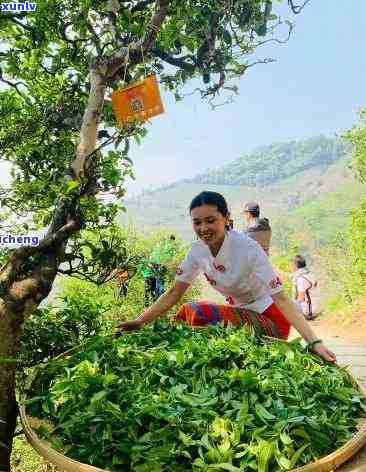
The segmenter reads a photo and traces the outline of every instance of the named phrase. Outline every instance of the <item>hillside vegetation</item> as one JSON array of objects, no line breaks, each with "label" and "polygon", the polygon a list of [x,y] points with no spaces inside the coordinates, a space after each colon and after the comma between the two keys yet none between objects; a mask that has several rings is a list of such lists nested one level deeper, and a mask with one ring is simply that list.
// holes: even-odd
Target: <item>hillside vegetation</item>
[{"label": "hillside vegetation", "polygon": [[321,136],[299,141],[273,144],[261,147],[254,151],[220,168],[198,176],[188,181],[190,183],[225,185],[242,185],[247,186],[268,185],[293,176],[301,172],[314,168],[327,168],[345,155],[348,147],[341,141]]},{"label": "hillside vegetation", "polygon": [[[337,140],[323,137],[316,137],[302,141],[271,145],[261,148],[244,158],[239,159],[219,169],[189,180],[183,180],[157,190],[144,193],[126,202],[127,214],[120,217],[121,222],[132,222],[136,226],[145,228],[168,227],[180,234],[187,240],[193,239],[188,212],[188,206],[191,199],[202,190],[213,190],[221,193],[226,197],[235,221],[235,227],[240,229],[244,226],[241,214],[244,203],[249,200],[259,200],[265,214],[272,219],[279,232],[285,233],[289,222],[303,231],[304,227],[316,232],[316,238],[323,241],[344,223],[344,217],[357,203],[362,192],[362,185],[354,181],[347,156],[347,147]],[[256,185],[233,184],[233,182],[248,182],[250,178],[247,169],[255,170]],[[319,230],[311,227],[311,222],[320,215],[321,219]],[[230,180],[230,184],[223,183]]]}]

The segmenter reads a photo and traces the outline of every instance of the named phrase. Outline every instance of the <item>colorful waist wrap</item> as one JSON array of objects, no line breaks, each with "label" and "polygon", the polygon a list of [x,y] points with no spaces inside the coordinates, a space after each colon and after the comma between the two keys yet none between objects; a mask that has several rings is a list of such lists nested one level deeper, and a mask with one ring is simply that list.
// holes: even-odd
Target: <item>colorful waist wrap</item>
[{"label": "colorful waist wrap", "polygon": [[202,326],[215,324],[223,322],[225,326],[229,323],[235,326],[240,326],[247,325],[253,329],[256,334],[269,336],[279,338],[287,339],[290,331],[290,325],[282,314],[274,304],[267,308],[263,314],[258,314],[254,312],[237,307],[225,305],[220,305],[204,302],[188,303],[181,306],[175,317],[175,321],[183,321],[192,326]]}]

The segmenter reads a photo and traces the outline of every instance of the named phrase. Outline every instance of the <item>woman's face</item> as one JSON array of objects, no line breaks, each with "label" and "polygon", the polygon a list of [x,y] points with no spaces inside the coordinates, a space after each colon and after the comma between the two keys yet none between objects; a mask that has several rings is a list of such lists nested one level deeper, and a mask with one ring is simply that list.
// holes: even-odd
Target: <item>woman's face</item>
[{"label": "woman's face", "polygon": [[204,205],[194,208],[191,212],[191,216],[194,230],[199,239],[200,239],[210,247],[216,247],[222,243],[225,237],[225,227],[228,223],[229,219],[229,214],[225,217],[220,213],[215,205]]}]

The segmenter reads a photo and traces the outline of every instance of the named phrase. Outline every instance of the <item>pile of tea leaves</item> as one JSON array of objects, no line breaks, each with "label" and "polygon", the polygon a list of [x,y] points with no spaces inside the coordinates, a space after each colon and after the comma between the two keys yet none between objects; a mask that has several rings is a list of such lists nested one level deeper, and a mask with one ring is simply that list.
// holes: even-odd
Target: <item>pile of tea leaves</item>
[{"label": "pile of tea leaves", "polygon": [[365,415],[365,399],[352,385],[345,371],[305,352],[297,340],[289,343],[260,341],[245,329],[226,329],[218,326],[200,330],[161,321],[132,334],[123,335],[118,339],[98,337],[90,340],[76,353],[51,363],[39,370],[27,394],[27,414],[50,421],[56,427],[52,432],[43,427],[38,432],[69,457],[111,471],[161,472],[214,471],[248,471],[271,472],[288,470],[313,461],[343,445],[357,429],[357,419]]}]

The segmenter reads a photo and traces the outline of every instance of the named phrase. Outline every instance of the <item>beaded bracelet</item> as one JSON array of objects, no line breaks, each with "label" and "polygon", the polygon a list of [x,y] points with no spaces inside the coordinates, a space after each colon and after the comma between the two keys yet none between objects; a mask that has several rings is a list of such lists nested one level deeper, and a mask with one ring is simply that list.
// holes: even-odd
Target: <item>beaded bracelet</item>
[{"label": "beaded bracelet", "polygon": [[306,347],[307,351],[312,351],[314,346],[319,343],[320,343],[324,342],[320,339],[317,339],[313,341],[309,343],[308,343]]}]

